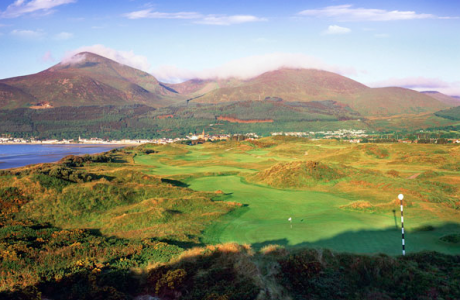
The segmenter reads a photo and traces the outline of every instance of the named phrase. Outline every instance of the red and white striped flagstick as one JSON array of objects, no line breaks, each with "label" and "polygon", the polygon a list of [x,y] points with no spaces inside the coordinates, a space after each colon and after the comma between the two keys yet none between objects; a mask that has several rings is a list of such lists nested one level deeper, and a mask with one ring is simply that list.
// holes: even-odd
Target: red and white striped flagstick
[{"label": "red and white striped flagstick", "polygon": [[399,194],[398,197],[400,201],[401,213],[401,219],[402,237],[402,255],[405,256],[405,244],[404,231],[404,227],[403,210],[403,200],[404,196],[403,194]]}]

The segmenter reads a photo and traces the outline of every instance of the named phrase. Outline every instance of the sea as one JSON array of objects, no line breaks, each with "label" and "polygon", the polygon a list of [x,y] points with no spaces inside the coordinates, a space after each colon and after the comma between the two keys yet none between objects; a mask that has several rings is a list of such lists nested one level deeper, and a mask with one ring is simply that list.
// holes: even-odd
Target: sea
[{"label": "sea", "polygon": [[22,145],[0,145],[0,169],[7,169],[20,167],[32,164],[56,162],[68,155],[78,155],[99,153],[108,151],[115,148],[120,148],[123,146],[117,145],[92,145],[88,144],[82,145],[32,145],[28,144]]}]

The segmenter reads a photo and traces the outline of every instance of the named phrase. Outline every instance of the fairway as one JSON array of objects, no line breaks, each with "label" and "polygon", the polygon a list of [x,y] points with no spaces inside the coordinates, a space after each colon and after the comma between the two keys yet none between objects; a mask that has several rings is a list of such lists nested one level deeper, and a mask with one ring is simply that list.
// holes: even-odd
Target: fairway
[{"label": "fairway", "polygon": [[[158,153],[150,155],[139,155],[134,158],[136,163],[147,167],[147,172],[155,175],[179,178],[193,190],[214,192],[220,190],[226,195],[215,197],[217,201],[237,202],[243,206],[222,217],[206,228],[201,239],[206,244],[232,242],[251,244],[256,250],[273,243],[289,247],[322,247],[342,252],[365,253],[384,253],[398,256],[401,252],[401,237],[399,207],[391,205],[391,193],[386,186],[402,184],[412,189],[425,188],[416,177],[407,178],[416,173],[420,174],[433,166],[421,163],[408,166],[398,159],[402,147],[406,151],[435,151],[434,148],[423,147],[415,148],[404,145],[384,146],[380,149],[389,149],[389,160],[383,160],[373,154],[376,150],[365,145],[359,152],[354,146],[328,142],[303,143],[296,141],[289,143],[281,143],[265,149],[251,148],[244,144],[209,144],[194,146],[174,146],[160,147]],[[352,178],[335,185],[323,185],[315,190],[288,188],[279,188],[247,181],[251,176],[276,164],[304,160],[306,155],[310,158],[328,162],[334,167],[344,157],[349,164],[366,170],[371,167],[383,173],[397,168],[404,177],[396,181],[378,173],[372,173],[372,178],[367,175],[352,175],[357,184],[351,183]],[[441,241],[439,237],[459,233],[458,210],[452,210],[441,204],[416,201],[405,210],[406,250],[410,252],[429,250],[447,253],[460,253],[460,245]],[[365,210],[351,210],[342,208],[358,200],[368,201],[374,205],[387,205],[385,209]],[[425,226],[433,226],[428,230],[419,230]],[[445,176],[457,176],[444,171]],[[417,199],[409,195],[407,199]]]}]

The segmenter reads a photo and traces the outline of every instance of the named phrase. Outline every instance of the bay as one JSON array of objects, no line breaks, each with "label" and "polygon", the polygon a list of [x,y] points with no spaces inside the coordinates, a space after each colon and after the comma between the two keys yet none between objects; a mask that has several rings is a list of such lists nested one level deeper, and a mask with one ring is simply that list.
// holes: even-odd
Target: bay
[{"label": "bay", "polygon": [[68,155],[75,155],[92,154],[105,152],[115,148],[120,148],[120,145],[91,145],[87,144],[83,145],[32,145],[28,144],[24,145],[0,145],[0,169],[16,168],[32,164],[56,162]]}]

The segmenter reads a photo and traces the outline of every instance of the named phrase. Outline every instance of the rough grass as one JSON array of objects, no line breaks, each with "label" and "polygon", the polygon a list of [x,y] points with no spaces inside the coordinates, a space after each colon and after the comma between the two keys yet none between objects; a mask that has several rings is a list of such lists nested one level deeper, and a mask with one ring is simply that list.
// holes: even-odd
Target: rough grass
[{"label": "rough grass", "polygon": [[345,177],[348,170],[344,167],[340,168],[332,168],[324,163],[312,161],[299,161],[301,162],[280,163],[264,171],[260,172],[252,177],[247,178],[252,181],[264,183],[277,188],[297,188],[310,187],[320,183],[329,183],[334,182],[339,179]]},{"label": "rough grass", "polygon": [[392,257],[380,254],[371,256],[332,252],[326,249],[292,249],[288,250],[276,245],[272,245],[259,252],[252,250],[249,246],[231,243],[190,249],[168,262],[146,267],[139,267],[130,272],[129,270],[83,260],[76,260],[77,272],[71,275],[53,278],[37,286],[27,284],[16,288],[15,292],[6,292],[0,295],[6,297],[32,299],[44,296],[56,299],[126,299],[138,295],[168,299],[261,300],[300,299],[456,299],[460,297],[460,277],[456,276],[460,271],[460,257],[428,252]]},{"label": "rough grass", "polygon": [[103,233],[127,238],[132,237],[139,238],[156,237],[173,240],[198,242],[200,234],[209,223],[233,209],[234,205],[222,202],[213,202],[214,193],[198,192],[188,189],[178,181],[169,181],[159,177],[145,174],[135,166],[128,167],[129,163],[125,163],[122,167],[112,166],[112,161],[123,159],[126,161],[138,151],[145,152],[145,146],[134,151],[126,150],[112,153],[113,157],[103,163],[87,164],[88,160],[81,162],[73,157],[64,159],[60,165],[44,165],[10,171],[16,176],[3,176],[0,185],[0,202],[3,208],[0,221],[4,224],[30,219],[40,222],[47,222],[63,228],[73,228],[77,227],[98,229]]}]

